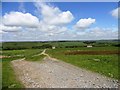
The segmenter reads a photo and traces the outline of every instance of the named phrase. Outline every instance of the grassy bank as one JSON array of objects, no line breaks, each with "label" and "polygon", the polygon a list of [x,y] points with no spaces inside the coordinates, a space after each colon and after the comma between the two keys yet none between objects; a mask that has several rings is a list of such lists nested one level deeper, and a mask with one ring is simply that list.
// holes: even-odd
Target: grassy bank
[{"label": "grassy bank", "polygon": [[16,58],[5,58],[4,60],[3,58],[2,67],[2,85],[3,89],[12,88],[19,88],[24,87],[19,81],[16,77],[15,73],[11,66],[10,61],[14,60],[12,59],[18,59]]}]

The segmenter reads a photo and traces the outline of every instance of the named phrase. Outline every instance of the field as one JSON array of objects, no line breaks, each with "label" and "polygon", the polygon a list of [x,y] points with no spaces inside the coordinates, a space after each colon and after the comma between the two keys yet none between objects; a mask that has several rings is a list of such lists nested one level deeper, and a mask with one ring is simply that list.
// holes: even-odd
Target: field
[{"label": "field", "polygon": [[[118,70],[118,56],[119,52],[118,49],[119,43],[116,41],[100,41],[89,43],[91,42],[83,42],[75,41],[77,42],[70,41],[72,42],[63,41],[65,42],[13,42],[3,43],[2,47],[1,48],[3,49],[2,56],[2,75],[3,73],[2,82],[3,88],[13,88],[11,87],[17,88],[24,87],[15,76],[15,73],[11,66],[11,61],[14,60],[22,58],[25,58],[25,60],[34,61],[41,61],[44,56],[42,55],[38,55],[45,49],[47,49],[46,53],[53,57],[63,61],[85,69],[90,70],[115,79],[119,79]],[[86,44],[91,44],[93,47],[90,48],[86,47],[88,45]],[[57,47],[54,49],[52,49],[53,46]]]},{"label": "field", "polygon": [[[72,53],[73,53],[73,50],[71,49],[57,49],[55,50],[48,50],[47,54],[48,53],[50,55],[52,56],[50,57],[58,58],[56,59],[62,60],[66,62],[74,65],[80,67],[97,72],[101,74],[105,75],[109,77],[118,79],[119,78],[118,73],[118,54],[111,54],[113,55],[109,54],[111,55],[107,54],[107,55],[102,54],[102,55],[98,53],[100,55],[94,55],[96,54],[92,55],[90,52],[89,54],[87,53],[88,54],[85,53],[70,54],[66,55],[66,51],[68,54],[68,50],[69,52],[72,51]],[[97,48],[93,48],[94,51],[102,51],[103,53],[103,50],[107,50],[111,49],[111,51],[116,49],[116,50],[118,49],[113,47],[109,48],[106,47],[106,49],[103,47],[98,48],[97,46]],[[84,50],[84,49],[85,48],[80,48],[77,50]],[[90,48],[89,48],[86,50],[85,51],[92,49]]]}]

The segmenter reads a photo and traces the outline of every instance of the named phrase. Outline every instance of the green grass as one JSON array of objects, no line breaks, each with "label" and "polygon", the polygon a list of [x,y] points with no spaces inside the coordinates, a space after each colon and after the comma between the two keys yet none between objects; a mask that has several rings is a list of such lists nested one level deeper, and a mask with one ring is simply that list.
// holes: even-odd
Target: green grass
[{"label": "green grass", "polygon": [[[3,55],[5,55],[5,56],[11,56],[11,58],[17,57],[17,58],[25,58],[26,60],[28,60],[28,61],[38,61],[44,57],[44,55],[34,56],[34,55],[37,55],[40,54],[43,50],[42,49],[26,49],[26,50],[5,50],[5,51],[3,51]],[[34,57],[33,56],[34,56]]]},{"label": "green grass", "polygon": [[33,56],[35,57],[31,56],[26,57],[26,60],[29,61],[40,61],[46,56],[42,55],[38,55],[40,56]]},{"label": "green grass", "polygon": [[[3,74],[2,79],[2,87],[5,88],[24,88],[23,84],[21,84],[19,80],[18,80],[12,67],[11,68],[11,63],[9,63],[13,60],[20,59],[20,58],[24,58],[25,56],[26,60],[31,61],[41,61],[44,56],[42,55],[33,57],[31,56],[36,55],[42,52],[42,50],[38,49],[33,50],[35,49],[28,49],[26,50],[7,50],[3,51],[3,57],[4,55],[7,56],[12,56],[10,58],[6,58],[2,59],[2,76]],[[21,56],[16,56],[18,55],[23,55]]]},{"label": "green grass", "polygon": [[11,66],[10,61],[14,60],[12,59],[18,59],[16,58],[5,58],[7,59],[3,59],[2,64],[2,85],[3,89],[7,88],[5,89],[10,88],[19,88],[23,87],[24,89],[24,87],[19,81],[16,77],[15,73]]},{"label": "green grass", "polygon": [[[64,52],[68,50],[84,50],[82,51],[89,50],[118,50],[118,47],[113,47],[115,46],[113,44],[117,44],[117,42],[110,41],[110,42],[106,43],[106,41],[104,41],[105,43],[109,45],[109,46],[107,47],[95,47],[89,48],[83,47],[85,44],[82,42],[71,42],[67,41],[69,42],[43,42],[45,43],[37,42],[7,42],[2,43],[2,46],[4,47],[0,47],[0,48],[7,49],[13,48],[16,49],[23,49],[21,50],[4,50],[2,54],[6,56],[10,56],[10,58],[4,58],[2,61],[2,76],[3,74],[2,81],[2,87],[7,88],[22,88],[24,87],[19,81],[16,76],[14,71],[11,66],[10,62],[17,59],[24,58],[29,61],[41,61],[44,56],[42,55],[33,57],[33,56],[41,53],[42,51],[42,49],[31,49],[36,46],[41,46],[45,44],[49,44],[58,48],[59,49],[51,50],[52,49],[48,50],[47,49],[47,53],[51,55],[53,57],[57,58],[66,62],[74,65],[80,67],[96,72],[100,73],[101,74],[106,75],[106,76],[118,79],[118,59],[117,55],[64,55]],[[76,48],[64,48],[67,46],[80,46],[82,47]],[[100,59],[100,61],[98,62],[94,61],[94,59]],[[96,45],[99,45],[99,42],[101,42],[101,41],[97,41]],[[109,44],[111,43],[111,45],[110,46]]]},{"label": "green grass", "polygon": [[[65,55],[64,52],[70,50],[88,50],[118,50],[118,48],[116,47],[96,47],[90,48],[82,47],[80,48],[61,48],[53,50],[49,49],[48,51],[47,49],[47,53],[51,55],[50,56],[57,58],[66,62],[74,65],[80,67],[102,74],[113,78],[118,79],[118,59],[117,55]],[[12,56],[9,58],[4,58],[2,61],[2,75],[3,73],[2,81],[3,79],[2,84],[4,88],[22,88],[24,87],[19,81],[16,76],[14,71],[11,66],[10,62],[13,60],[19,59],[22,58],[26,58],[26,60],[31,61],[41,61],[44,56],[43,55],[37,56],[33,56],[39,54],[44,50],[40,49],[26,49],[24,50],[4,50],[3,52],[3,56]],[[100,61],[98,62],[93,59],[99,59]]]},{"label": "green grass", "polygon": [[[47,50],[47,53],[51,56],[58,59],[62,60],[66,62],[74,65],[80,67],[85,68],[85,69],[93,71],[93,72],[97,72],[103,75],[113,78],[117,79],[119,78],[118,73],[118,55],[65,55],[64,52],[68,50],[72,50],[71,51],[74,49],[57,49],[53,50]],[[111,47],[113,48],[101,47],[99,48],[80,48],[77,50],[91,50],[89,49],[94,50],[117,50],[117,48]],[[95,61],[95,59],[97,59],[100,61]]]},{"label": "green grass", "polygon": [[89,48],[85,47],[75,48],[61,48],[57,50],[64,50],[62,51],[67,50],[81,50],[85,51],[85,50],[89,51],[94,50],[102,50],[100,51],[107,50],[118,50],[118,47],[114,47],[110,46],[112,47],[95,47]]},{"label": "green grass", "polygon": [[[85,41],[51,41],[47,42],[4,42],[0,43],[0,48],[2,48],[3,50],[7,50],[11,49],[9,50],[15,49],[19,49],[17,50],[24,49],[31,49],[36,46],[41,46],[46,44],[50,44],[51,45],[59,48],[63,48],[67,46],[82,46],[82,47],[86,45]],[[99,47],[104,46],[109,46],[107,47],[117,45],[119,44],[118,40],[96,40],[96,42],[95,40],[93,44],[92,42],[92,45],[99,46]]]},{"label": "green grass", "polygon": [[0,90],[2,87],[2,62],[0,60]]},{"label": "green grass", "polygon": [[[42,60],[43,57],[44,59],[44,55],[37,55],[39,54],[44,50],[40,49],[27,49],[29,50],[25,50],[24,55],[25,55],[25,59],[29,61],[38,61]],[[33,56],[36,55],[38,56]]]}]

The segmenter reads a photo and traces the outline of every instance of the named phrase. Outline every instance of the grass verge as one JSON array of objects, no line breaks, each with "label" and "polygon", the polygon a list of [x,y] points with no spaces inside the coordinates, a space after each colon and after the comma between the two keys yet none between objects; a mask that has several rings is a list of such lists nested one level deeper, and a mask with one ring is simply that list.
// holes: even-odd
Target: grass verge
[{"label": "grass verge", "polygon": [[23,86],[16,77],[15,73],[11,66],[10,61],[14,60],[12,59],[18,59],[16,58],[4,58],[2,62],[2,87],[3,89],[12,88],[24,88],[24,84]]}]

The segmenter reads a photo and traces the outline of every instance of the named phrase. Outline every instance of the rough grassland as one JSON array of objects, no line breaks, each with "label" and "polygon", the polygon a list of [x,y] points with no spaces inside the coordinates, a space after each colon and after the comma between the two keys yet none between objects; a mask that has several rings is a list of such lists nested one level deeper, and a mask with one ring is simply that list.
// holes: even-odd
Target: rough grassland
[{"label": "rough grassland", "polygon": [[[89,70],[100,73],[101,74],[105,75],[109,77],[117,79],[119,78],[118,71],[118,56],[117,54],[111,55],[65,55],[66,50],[67,51],[71,51],[74,49],[57,49],[53,50],[47,50],[47,53],[51,56],[58,59],[62,60],[68,63],[70,63],[76,66],[88,69]],[[98,47],[96,48],[79,48],[78,50],[102,50],[100,51],[105,50],[117,50],[117,48],[111,47],[112,48],[108,47],[109,48],[105,47]]]}]

